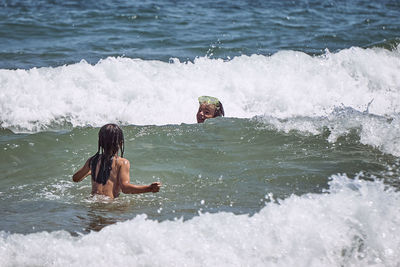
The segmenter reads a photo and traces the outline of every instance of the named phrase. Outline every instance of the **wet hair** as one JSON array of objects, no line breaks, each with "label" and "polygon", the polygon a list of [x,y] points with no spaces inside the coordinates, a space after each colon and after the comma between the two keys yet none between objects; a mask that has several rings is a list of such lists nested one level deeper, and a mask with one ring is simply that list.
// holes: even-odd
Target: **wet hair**
[{"label": "wet hair", "polygon": [[[114,124],[107,124],[102,126],[98,134],[98,150],[96,154],[90,159],[90,163],[92,178],[95,182],[105,185],[110,176],[110,172],[112,168],[112,164],[114,155],[118,153],[119,150],[121,150],[121,157],[123,157],[124,149],[124,138],[123,133],[121,129],[118,125]],[[99,170],[96,176],[96,169],[99,158],[101,162]]]},{"label": "wet hair", "polygon": [[214,115],[214,117],[224,116],[225,115],[224,112],[223,106],[221,102],[219,101],[217,105],[216,104],[216,109]]},{"label": "wet hair", "polygon": [[220,102],[218,98],[210,96],[205,95],[203,96],[198,97],[199,105],[200,103],[199,111],[202,104],[213,105],[216,107],[215,111],[213,115],[214,119],[216,117],[223,116],[225,115],[222,103]]}]

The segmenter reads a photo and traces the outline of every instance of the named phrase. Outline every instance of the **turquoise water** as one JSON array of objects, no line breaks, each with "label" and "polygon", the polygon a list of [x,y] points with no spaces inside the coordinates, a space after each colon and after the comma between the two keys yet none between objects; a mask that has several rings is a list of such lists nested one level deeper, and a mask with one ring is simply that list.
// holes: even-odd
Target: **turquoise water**
[{"label": "turquoise water", "polygon": [[[362,144],[355,132],[342,136],[334,144],[327,141],[328,129],[319,135],[305,136],[293,131],[286,134],[253,120],[245,119],[220,119],[201,125],[139,126],[127,126],[123,128],[126,140],[126,158],[132,162],[132,181],[144,185],[158,180],[163,183],[162,193],[136,196],[125,195],[114,201],[97,201],[88,196],[91,189],[90,178],[80,184],[74,184],[70,177],[96,149],[97,128],[80,128],[65,132],[44,132],[26,135],[19,135],[3,132],[1,150],[5,160],[1,162],[2,182],[0,189],[2,200],[10,204],[1,206],[3,230],[24,233],[42,231],[66,230],[72,233],[98,230],[107,225],[132,218],[144,212],[149,218],[160,221],[178,218],[190,219],[200,212],[231,212],[235,214],[255,214],[269,201],[265,198],[272,195],[277,199],[285,199],[294,194],[299,196],[309,193],[322,194],[328,187],[331,174],[344,173],[352,177],[360,174],[363,179],[371,180],[375,177],[382,179],[389,185],[398,186],[398,158],[384,154],[378,150]],[[391,165],[395,171],[390,174]],[[14,224],[20,220],[24,224]]]},{"label": "turquoise water", "polygon": [[[101,266],[105,265],[166,266],[399,266],[400,184],[400,45],[400,4],[396,1],[367,2],[317,1],[185,1],[22,1],[2,1],[0,12],[0,266]],[[125,157],[131,161],[130,175],[132,183],[143,184],[160,181],[163,185],[158,194],[122,195],[114,201],[91,195],[90,177],[79,183],[72,183],[72,175],[97,149],[97,134],[100,126],[112,122],[120,124],[125,134]],[[211,95],[219,98],[224,105],[226,117],[209,120],[202,124],[196,124],[197,98],[201,95]],[[107,255],[111,247],[116,252]]]}]

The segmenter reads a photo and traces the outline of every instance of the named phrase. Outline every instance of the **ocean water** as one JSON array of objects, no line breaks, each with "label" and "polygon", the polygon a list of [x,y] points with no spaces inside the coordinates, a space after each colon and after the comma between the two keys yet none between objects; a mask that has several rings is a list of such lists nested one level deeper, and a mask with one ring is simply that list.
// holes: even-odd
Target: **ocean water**
[{"label": "ocean water", "polygon": [[[44,1],[0,1],[0,266],[365,266],[400,266],[400,259],[400,77],[400,3],[396,1],[166,1]],[[100,127],[109,122],[121,124],[125,137],[125,157],[131,161],[131,181],[143,185],[159,180],[163,185],[158,194],[122,195],[114,201],[90,195],[90,177],[79,183],[72,183],[72,175],[97,149],[97,134]],[[196,124],[197,98],[201,95],[211,95],[219,98],[224,105],[226,117],[208,120],[203,124]]]}]

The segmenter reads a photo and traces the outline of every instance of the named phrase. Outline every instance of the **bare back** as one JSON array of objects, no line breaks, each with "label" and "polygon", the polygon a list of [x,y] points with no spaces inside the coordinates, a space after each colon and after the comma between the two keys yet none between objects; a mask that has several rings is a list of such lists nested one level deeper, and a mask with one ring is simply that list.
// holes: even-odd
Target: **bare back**
[{"label": "bare back", "polygon": [[[111,198],[115,198],[118,197],[121,191],[121,186],[120,171],[122,162],[126,164],[127,160],[121,157],[115,156],[112,161],[110,174],[106,184],[97,183],[93,178],[93,176],[91,180],[92,184],[92,194],[96,194],[103,195],[107,196]],[[96,170],[96,175],[97,177],[100,167],[101,163],[101,159],[99,159],[97,163]]]},{"label": "bare back", "polygon": [[[161,186],[161,182],[154,182],[149,185],[135,185],[130,183],[130,163],[127,159],[117,156],[114,156],[111,164],[111,168],[109,176],[104,185],[95,181],[92,176],[92,194],[95,194],[107,196],[113,199],[119,196],[120,192],[127,194],[137,194],[150,192],[154,193],[159,192]],[[86,162],[73,176],[73,181],[78,182],[82,181],[86,177],[91,175],[91,168],[90,163],[92,158],[89,158]],[[96,178],[100,168],[101,160],[100,158],[96,165]]]},{"label": "bare back", "polygon": [[[161,186],[161,182],[154,182],[149,185],[136,185],[130,183],[130,164],[128,160],[117,155],[120,150],[123,157],[124,149],[124,140],[122,130],[115,124],[107,124],[102,126],[99,132],[98,151],[94,156],[88,159],[84,165],[79,170],[75,172],[71,179],[75,182],[80,182],[87,176],[92,175],[92,194],[97,194],[107,196],[113,199],[119,196],[120,192],[127,194],[137,194],[150,192],[154,193],[159,192]],[[101,161],[106,159],[106,163]],[[110,158],[109,155],[115,155]],[[100,176],[98,175],[101,170]]]}]

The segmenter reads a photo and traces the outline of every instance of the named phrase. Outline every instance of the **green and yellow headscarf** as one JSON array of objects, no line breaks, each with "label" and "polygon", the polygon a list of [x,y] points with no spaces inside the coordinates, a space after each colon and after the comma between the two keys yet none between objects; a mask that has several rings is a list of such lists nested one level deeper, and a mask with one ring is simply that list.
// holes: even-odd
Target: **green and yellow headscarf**
[{"label": "green and yellow headscarf", "polygon": [[209,96],[201,96],[199,97],[198,98],[199,104],[203,104],[204,103],[208,104],[212,104],[216,106],[217,106],[221,103],[220,102],[217,98]]},{"label": "green and yellow headscarf", "polygon": [[197,98],[199,99],[198,100],[200,105],[203,104],[215,105],[216,106],[217,112],[216,116],[224,116],[224,110],[222,104],[219,100],[218,98],[209,96],[201,96]]}]

